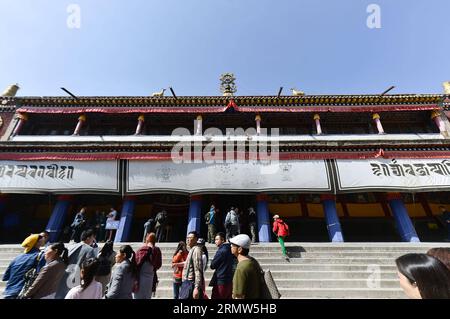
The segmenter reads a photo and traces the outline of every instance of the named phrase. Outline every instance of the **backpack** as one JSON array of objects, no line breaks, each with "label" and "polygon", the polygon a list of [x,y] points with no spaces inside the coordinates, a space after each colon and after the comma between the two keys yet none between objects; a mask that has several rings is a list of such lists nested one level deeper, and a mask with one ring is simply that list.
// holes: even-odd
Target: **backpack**
[{"label": "backpack", "polygon": [[289,236],[290,234],[289,227],[283,220],[283,222],[278,224],[278,227],[282,230],[283,230],[288,234],[285,236]]},{"label": "backpack", "polygon": [[155,219],[156,223],[156,226],[160,226],[165,223],[166,219],[166,217],[167,217],[165,213],[161,212],[159,213],[158,213]]}]

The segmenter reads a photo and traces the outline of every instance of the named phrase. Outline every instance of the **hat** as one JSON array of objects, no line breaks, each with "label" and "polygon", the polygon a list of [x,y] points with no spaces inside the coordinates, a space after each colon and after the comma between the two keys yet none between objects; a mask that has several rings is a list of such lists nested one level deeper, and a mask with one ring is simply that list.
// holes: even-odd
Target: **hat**
[{"label": "hat", "polygon": [[236,245],[245,249],[249,249],[251,245],[251,240],[249,236],[245,234],[239,234],[241,235],[237,235],[229,240],[232,244]]},{"label": "hat", "polygon": [[273,216],[273,219],[279,219],[280,218],[279,215],[277,215],[277,214]]},{"label": "hat", "polygon": [[22,243],[21,246],[25,248],[24,253],[27,253],[35,246],[39,239],[39,234],[32,234],[26,238]]}]

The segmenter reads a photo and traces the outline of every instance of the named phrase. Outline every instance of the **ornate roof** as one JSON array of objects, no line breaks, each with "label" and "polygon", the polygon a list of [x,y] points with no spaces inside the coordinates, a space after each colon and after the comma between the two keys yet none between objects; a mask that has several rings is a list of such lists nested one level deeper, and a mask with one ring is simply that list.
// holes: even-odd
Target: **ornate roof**
[{"label": "ornate roof", "polygon": [[202,112],[209,113],[222,112],[231,106],[237,111],[246,112],[279,112],[306,111],[319,112],[323,111],[340,112],[346,112],[358,110],[363,111],[374,111],[434,109],[450,104],[442,102],[444,95],[438,94],[404,94],[402,95],[316,95],[294,96],[235,96],[231,97],[221,96],[192,96],[170,97],[126,96],[103,96],[81,97],[77,99],[70,97],[0,97],[2,106],[16,106],[20,112],[52,113],[58,112],[109,112],[113,113],[138,112]]}]

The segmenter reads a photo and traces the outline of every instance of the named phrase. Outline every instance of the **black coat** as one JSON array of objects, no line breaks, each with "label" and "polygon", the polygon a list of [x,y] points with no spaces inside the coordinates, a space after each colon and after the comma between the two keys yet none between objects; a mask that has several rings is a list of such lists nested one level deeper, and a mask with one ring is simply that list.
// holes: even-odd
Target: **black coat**
[{"label": "black coat", "polygon": [[233,276],[233,265],[235,261],[235,257],[231,254],[231,245],[228,243],[223,243],[218,249],[210,265],[211,269],[216,270],[211,281],[213,282],[213,285],[222,285],[227,284],[232,282]]}]

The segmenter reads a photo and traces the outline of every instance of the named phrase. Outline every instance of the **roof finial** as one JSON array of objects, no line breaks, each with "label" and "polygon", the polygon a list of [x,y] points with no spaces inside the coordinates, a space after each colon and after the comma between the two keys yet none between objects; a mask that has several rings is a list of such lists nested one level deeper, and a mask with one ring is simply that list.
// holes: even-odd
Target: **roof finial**
[{"label": "roof finial", "polygon": [[447,82],[443,82],[444,94],[449,95],[450,95],[450,81],[445,81]]},{"label": "roof finial", "polygon": [[166,89],[164,87],[161,91],[152,93],[152,95],[150,96],[155,97],[163,97],[164,95],[164,93]]},{"label": "roof finial", "polygon": [[16,84],[10,85],[3,91],[2,96],[9,97],[14,97],[19,89],[20,88],[17,83]]},{"label": "roof finial", "polygon": [[306,94],[302,91],[298,90],[295,88],[291,88],[292,94],[294,96],[303,96]]},{"label": "roof finial", "polygon": [[233,93],[237,92],[236,85],[234,82],[236,79],[233,73],[225,73],[221,75],[220,80],[221,82],[220,89],[223,94],[223,96],[233,96]]}]

